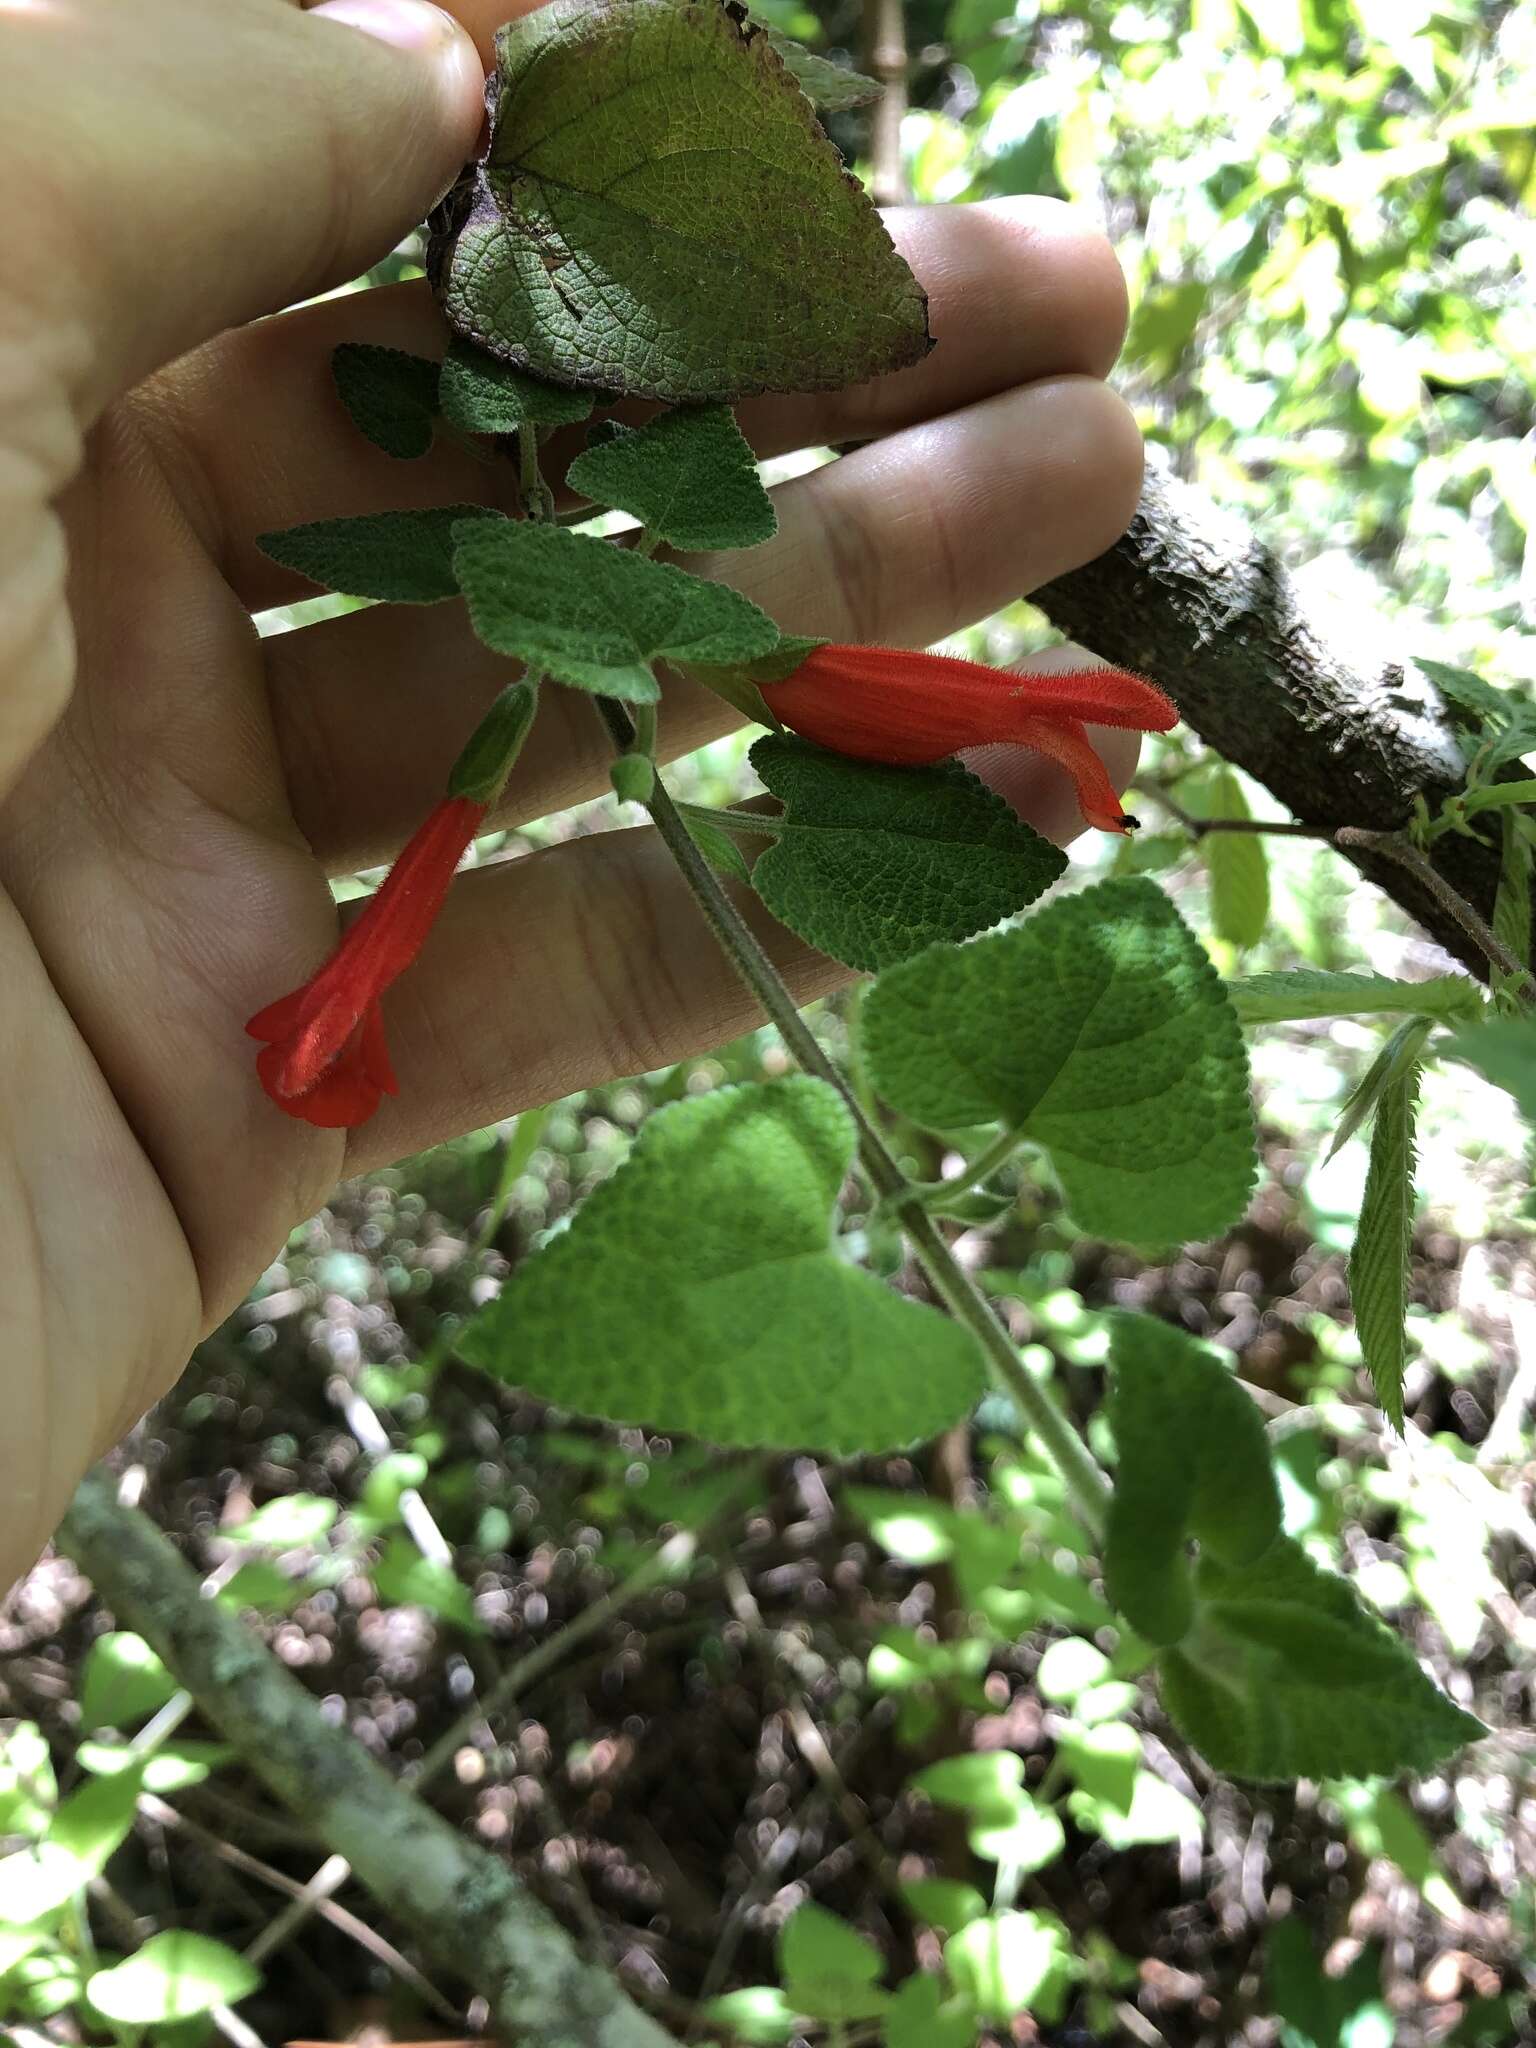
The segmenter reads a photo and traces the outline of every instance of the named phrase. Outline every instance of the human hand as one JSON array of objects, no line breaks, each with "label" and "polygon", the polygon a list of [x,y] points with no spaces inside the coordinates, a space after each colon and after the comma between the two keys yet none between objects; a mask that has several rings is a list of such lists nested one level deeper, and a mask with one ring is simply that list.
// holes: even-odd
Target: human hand
[{"label": "human hand", "polygon": [[[333,394],[328,356],[341,339],[441,352],[440,324],[423,286],[389,288],[222,330],[358,273],[422,215],[474,144],[481,76],[469,38],[419,0],[334,0],[306,16],[287,0],[205,0],[33,1],[0,17],[0,184],[19,194],[10,296],[0,315],[0,818],[0,1210],[12,1255],[4,1316],[6,1576],[46,1539],[82,1469],[154,1398],[334,1181],[516,1109],[719,1044],[755,1017],[648,830],[583,838],[461,879],[419,963],[387,1000],[400,1095],[354,1133],[324,1131],[280,1115],[258,1089],[243,1020],[323,958],[337,930],[327,877],[387,859],[440,793],[453,755],[506,676],[455,609],[361,611],[261,643],[249,615],[305,590],[254,547],[254,533],[332,514],[487,497],[503,480],[451,445],[402,467],[360,441]],[[1135,426],[1102,381],[1123,336],[1124,291],[1109,247],[1059,207],[1031,202],[894,215],[892,230],[929,294],[938,349],[919,367],[848,393],[745,404],[741,422],[762,454],[867,439],[859,453],[779,488],[777,539],[718,565],[792,633],[921,646],[1101,552],[1129,520],[1141,473]],[[550,690],[501,818],[535,818],[606,787],[608,755],[586,704]],[[1066,839],[1078,828],[1066,777],[1017,753],[992,778],[1039,827]],[[669,685],[661,746],[674,757],[718,735],[731,716],[713,695]],[[764,929],[781,968],[807,1000],[840,973],[783,932]],[[507,0],[459,9],[484,47]],[[1127,735],[1108,735],[1105,755],[1128,774]]]}]

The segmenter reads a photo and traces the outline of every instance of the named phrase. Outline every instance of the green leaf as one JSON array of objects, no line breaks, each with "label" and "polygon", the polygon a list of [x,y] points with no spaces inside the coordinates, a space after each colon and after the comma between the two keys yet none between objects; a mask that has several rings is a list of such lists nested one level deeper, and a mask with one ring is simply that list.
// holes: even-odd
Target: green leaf
[{"label": "green leaf", "polygon": [[18,1721],[0,1744],[0,1835],[26,1835],[36,1838],[47,1831],[57,1799],[57,1786],[48,1743],[36,1722]]},{"label": "green leaf", "polygon": [[987,1913],[984,1895],[974,1886],[959,1880],[940,1877],[920,1877],[903,1880],[900,1885],[901,1895],[909,1909],[914,1915],[942,1932],[952,1932]]},{"label": "green leaf", "polygon": [[873,1945],[841,1919],[812,1901],[800,1906],[783,1925],[778,1942],[779,1963],[788,2001],[797,2014],[835,2022],[867,2018],[882,2012],[888,1997],[875,1986],[885,1964]]},{"label": "green leaf", "polygon": [[514,1274],[498,1299],[459,1340],[463,1356],[537,1395],[587,1415],[687,1432],[717,1443],[811,1448],[848,1454],[927,1439],[968,1412],[984,1384],[980,1356],[970,1336],[936,1311],[896,1294],[840,1257],[831,1238],[832,1209],[855,1152],[852,1118],[834,1090],[815,1079],[794,1076],[764,1085],[728,1087],[665,1107],[649,1119],[629,1161],[585,1202],[570,1228]]},{"label": "green leaf", "polygon": [[1137,1770],[1126,1805],[1079,1790],[1068,1794],[1068,1811],[1076,1826],[1097,1833],[1107,1846],[1115,1850],[1185,1840],[1199,1842],[1203,1827],[1200,1808],[1148,1769]]},{"label": "green leaf", "polygon": [[1210,285],[1200,280],[1185,280],[1149,291],[1137,307],[1126,338],[1125,353],[1128,362],[1153,364],[1165,373],[1170,372],[1192,341],[1210,295]]},{"label": "green leaf", "polygon": [[948,1938],[943,1955],[951,1979],[982,2019],[1003,2023],[1024,2012],[1050,2023],[1061,2016],[1072,1973],[1071,1951],[1065,1927],[1051,1915],[1009,1911],[970,1924]]},{"label": "green leaf", "polygon": [[896,768],[858,761],[776,734],[756,742],[749,758],[768,788],[786,804],[785,832],[754,864],[753,883],[770,911],[809,943],[854,968],[879,969],[905,959],[936,940],[964,938],[1034,901],[1065,869],[1065,855],[1018,820],[1006,802],[955,761],[924,768]]},{"label": "green leaf", "polygon": [[1113,1322],[1111,1416],[1119,1457],[1105,1549],[1105,1582],[1111,1601],[1139,1633],[1155,1644],[1177,1643],[1195,1620],[1194,1588],[1186,1548],[1191,1535],[1233,1566],[1257,1559],[1280,1532],[1283,1511],[1263,1427],[1253,1402],[1226,1367],[1182,1332],[1146,1316],[1116,1315]]},{"label": "green leaf", "polygon": [[439,364],[397,349],[349,342],[332,350],[331,369],[338,393],[355,425],[372,443],[396,459],[415,459],[429,452],[434,437],[438,402]]},{"label": "green leaf", "polygon": [[797,2031],[794,2011],[778,1986],[752,1986],[719,1996],[701,2008],[703,2016],[741,2040],[767,2048],[775,2048],[790,2041]]},{"label": "green leaf", "polygon": [[97,1637],[86,1654],[81,1678],[80,1711],[83,1729],[134,1727],[167,1703],[179,1689],[174,1678],[141,1636],[120,1630]]},{"label": "green leaf", "polygon": [[381,1602],[387,1605],[417,1606],[471,1634],[486,1634],[486,1627],[476,1614],[470,1590],[448,1564],[422,1555],[408,1536],[392,1535],[369,1572]]},{"label": "green leaf", "polygon": [[733,590],[605,541],[550,525],[504,521],[494,525],[468,521],[460,528],[454,566],[468,603],[474,631],[487,646],[564,682],[634,702],[655,702],[661,692],[650,665],[662,657],[726,663],[766,652],[777,643],[777,630],[767,615]]},{"label": "green leaf", "polygon": [[671,409],[637,429],[587,448],[568,468],[566,482],[573,491],[595,503],[627,512],[663,541],[678,548],[699,550],[749,548],[771,538],[778,526],[772,502],[759,477],[755,457],[726,404]]},{"label": "green leaf", "polygon": [[1349,1281],[1361,1351],[1385,1414],[1400,1432],[1403,1426],[1402,1386],[1406,1362],[1405,1318],[1411,1266],[1411,1237],[1415,1206],[1415,1123],[1421,1066],[1415,1056],[1384,1087],[1377,1104],[1364,1197],[1349,1266]]},{"label": "green leaf", "polygon": [[336,1522],[338,1511],[337,1502],[309,1493],[299,1492],[278,1497],[256,1509],[244,1522],[220,1532],[224,1540],[285,1551],[317,1546]]},{"label": "green leaf", "polygon": [[153,1935],[132,1955],[114,1967],[96,1972],[85,1987],[88,2000],[108,2019],[127,2026],[165,2025],[189,2019],[222,2005],[232,2005],[254,1992],[261,1983],[260,1973],[237,1952],[212,1938],[188,1931],[167,1931]]},{"label": "green leaf", "polygon": [[1488,683],[1473,671],[1437,661],[1415,656],[1414,663],[1456,709],[1472,713],[1477,721],[1488,720],[1505,721],[1524,708],[1520,700]]},{"label": "green leaf", "polygon": [[1136,1731],[1123,1722],[1111,1722],[1092,1728],[1068,1721],[1057,1732],[1057,1752],[1078,1787],[1096,1803],[1111,1806],[1122,1814],[1128,1814],[1142,1767],[1142,1742]]},{"label": "green leaf", "polygon": [[56,1911],[103,1870],[132,1827],[144,1773],[145,1759],[140,1758],[129,1768],[111,1778],[93,1779],[63,1801],[54,1815],[47,1837],[36,1845],[0,1859],[0,1925],[25,1925]]},{"label": "green leaf", "polygon": [[1381,1995],[1381,1958],[1378,1948],[1368,1945],[1340,1977],[1329,1976],[1322,1966],[1311,1931],[1300,1919],[1290,1918],[1272,1925],[1266,1938],[1267,1996],[1276,2016],[1283,2022],[1282,2048],[1391,2048],[1397,2034],[1392,2016]]},{"label": "green leaf", "polygon": [[878,81],[815,53],[771,24],[749,14],[749,24],[763,34],[804,95],[820,113],[843,112],[878,100],[885,90]]},{"label": "green leaf", "polygon": [[1502,819],[1501,864],[1492,919],[1494,933],[1512,955],[1524,966],[1530,966],[1532,945],[1531,895],[1533,870],[1531,823],[1512,810],[1506,810]]},{"label": "green leaf", "polygon": [[1342,1105],[1325,1158],[1331,1160],[1375,1112],[1384,1093],[1410,1069],[1416,1067],[1426,1041],[1433,1027],[1430,1020],[1416,1017],[1407,1020],[1392,1033],[1379,1049],[1366,1072]]},{"label": "green leaf", "polygon": [[1282,1536],[1250,1565],[1232,1566],[1207,1553],[1195,1570],[1199,1620],[1180,1646],[1163,1651],[1158,1660],[1163,1701],[1175,1723],[1216,1772],[1266,1781],[1331,1776],[1363,1777],[1427,1771],[1452,1751],[1486,1732],[1480,1722],[1454,1705],[1425,1675],[1400,1637],[1366,1612],[1347,1582],[1320,1571],[1296,1542]]},{"label": "green leaf", "polygon": [[1446,1022],[1481,1012],[1486,1000],[1476,984],[1463,975],[1442,975],[1419,982],[1406,982],[1378,976],[1310,969],[1303,969],[1235,979],[1227,982],[1228,995],[1243,1026],[1319,1017],[1405,1012]]},{"label": "green leaf", "polygon": [[[976,2033],[975,2016],[968,2007],[953,2004],[946,2010],[940,1980],[931,1974],[919,1972],[908,1977],[900,1984],[886,2012],[884,2026],[884,2048],[974,2048]],[[914,1880],[914,1885],[937,1884],[941,1880]]]},{"label": "green leaf", "polygon": [[396,511],[319,521],[257,536],[257,545],[272,560],[323,587],[355,597],[419,604],[440,602],[459,595],[453,564],[455,530],[470,525],[489,527],[513,523],[484,508],[463,504],[420,511]]},{"label": "green leaf", "polygon": [[689,833],[705,858],[715,870],[728,878],[750,886],[751,868],[737,842],[724,830],[713,824],[694,817],[684,817]]},{"label": "green leaf", "polygon": [[447,231],[435,238],[428,262],[451,328],[501,358],[556,381],[680,403],[766,391],[831,390],[918,361],[929,349],[924,296],[767,37],[743,26],[736,11],[709,0],[556,0],[499,32],[491,140],[487,160],[451,205]]},{"label": "green leaf", "polygon": [[441,369],[439,400],[444,417],[463,431],[478,434],[515,434],[521,426],[552,427],[577,424],[589,416],[595,401],[592,392],[566,389],[514,368],[464,340],[453,341]]},{"label": "green leaf", "polygon": [[[1216,1235],[1236,1220],[1246,1205],[1256,1167],[1246,1059],[1236,1019],[1210,962],[1162,890],[1146,879],[1106,882],[1048,905],[1020,926],[957,948],[935,948],[883,974],[865,1004],[866,1051],[878,1090],[914,1121],[945,1130],[1000,1119],[1049,1151],[1070,1212],[1082,1228],[1140,1246]],[[766,854],[753,874],[761,891]]]},{"label": "green leaf", "polygon": [[[1212,832],[1200,838],[1199,851],[1209,877],[1212,930],[1217,938],[1242,949],[1257,944],[1266,932],[1269,914],[1269,867],[1267,851],[1261,835],[1244,832]],[[1190,794],[1190,808],[1197,817],[1219,820],[1246,820],[1253,816],[1238,776],[1222,763],[1200,778],[1198,789]]]},{"label": "green leaf", "polygon": [[129,1745],[86,1740],[77,1745],[76,1756],[82,1768],[98,1776],[116,1776],[128,1770],[141,1770],[143,1789],[166,1796],[204,1782],[212,1771],[235,1754],[229,1745],[189,1738],[181,1738],[164,1742],[146,1756],[135,1752]]},{"label": "green leaf", "polygon": [[1442,1053],[1472,1067],[1487,1079],[1513,1096],[1526,1122],[1536,1129],[1536,1020],[1529,1016],[1488,1016],[1476,1024],[1464,1028],[1437,1046]]}]

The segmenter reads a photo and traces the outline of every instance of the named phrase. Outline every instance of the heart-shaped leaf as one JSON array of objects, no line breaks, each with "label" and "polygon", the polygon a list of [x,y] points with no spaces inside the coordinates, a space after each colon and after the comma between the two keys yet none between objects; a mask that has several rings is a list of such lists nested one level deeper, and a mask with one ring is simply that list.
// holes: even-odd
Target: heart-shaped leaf
[{"label": "heart-shaped leaf", "polygon": [[440,214],[428,264],[451,327],[494,355],[556,382],[675,401],[736,398],[754,391],[831,390],[916,361],[929,349],[925,300],[875,211],[817,124],[809,103],[768,39],[720,0],[554,0],[499,32],[488,157]]},{"label": "heart-shaped leaf", "polygon": [[945,1130],[1000,1119],[1048,1150],[1072,1215],[1086,1229],[1149,1248],[1216,1234],[1237,1220],[1248,1200],[1256,1163],[1246,1057],[1236,1018],[1207,957],[1156,883],[1134,879],[1110,881],[1048,905],[1019,927],[955,948],[935,948],[883,974],[865,1006],[866,1044],[877,1086],[892,1104],[916,1121]]},{"label": "heart-shaped leaf", "polygon": [[833,1088],[817,1080],[794,1076],[767,1084],[731,1087],[666,1107],[649,1120],[629,1162],[587,1200],[570,1227],[521,1268],[459,1343],[469,1360],[547,1400],[606,1420],[684,1431],[715,1443],[808,1448],[846,1455],[927,1439],[965,1414],[982,1389],[980,1352],[967,1334],[939,1312],[895,1293],[841,1257],[830,1235],[834,1204],[855,1152],[852,1118]]}]

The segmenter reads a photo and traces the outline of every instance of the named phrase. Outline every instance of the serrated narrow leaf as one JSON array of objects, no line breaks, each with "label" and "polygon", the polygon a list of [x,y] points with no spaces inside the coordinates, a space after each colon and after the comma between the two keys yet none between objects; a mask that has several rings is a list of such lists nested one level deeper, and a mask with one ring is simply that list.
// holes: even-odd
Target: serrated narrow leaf
[{"label": "serrated narrow leaf", "polygon": [[1346,1580],[1323,1573],[1294,1541],[1282,1536],[1255,1562],[1239,1568],[1203,1556],[1195,1572],[1199,1619],[1185,1643],[1158,1656],[1162,1701],[1182,1733],[1218,1773],[1267,1781],[1332,1776],[1364,1777],[1428,1770],[1454,1750],[1485,1733],[1482,1724],[1456,1706],[1423,1674],[1406,1643],[1364,1609]]},{"label": "serrated narrow leaf", "polygon": [[1331,1160],[1375,1112],[1384,1092],[1411,1067],[1416,1065],[1433,1026],[1430,1020],[1413,1016],[1397,1027],[1380,1048],[1360,1081],[1350,1093],[1340,1111],[1325,1158]]},{"label": "serrated narrow leaf", "polygon": [[1406,982],[1378,976],[1321,970],[1302,969],[1231,979],[1227,984],[1228,994],[1242,1026],[1324,1017],[1403,1012],[1446,1021],[1478,1014],[1486,999],[1476,983],[1461,975],[1436,976],[1420,982]]},{"label": "serrated narrow leaf", "polygon": [[1477,674],[1461,667],[1415,656],[1415,665],[1457,709],[1470,712],[1480,721],[1484,719],[1505,720],[1525,707],[1520,700],[1488,683]]},{"label": "serrated narrow leaf", "polygon": [[1281,1530],[1281,1503],[1263,1426],[1253,1402],[1227,1368],[1182,1332],[1149,1317],[1118,1315],[1113,1323],[1111,1417],[1120,1454],[1105,1546],[1106,1585],[1113,1604],[1151,1643],[1176,1644],[1194,1620],[1195,1601],[1186,1545],[1192,1536],[1233,1565],[1259,1557]]},{"label": "serrated narrow leaf", "polygon": [[486,508],[462,504],[419,511],[398,511],[318,521],[258,536],[258,546],[273,560],[325,588],[353,597],[422,604],[441,602],[459,595],[453,564],[454,529],[474,525],[492,527],[513,523]]},{"label": "serrated narrow leaf", "polygon": [[628,1163],[586,1201],[570,1228],[514,1274],[498,1299],[459,1340],[463,1356],[540,1397],[606,1420],[684,1431],[714,1443],[807,1448],[844,1456],[926,1439],[961,1418],[980,1394],[984,1376],[979,1350],[967,1333],[938,1312],[895,1293],[839,1256],[830,1237],[833,1206],[855,1151],[852,1119],[834,1089],[807,1076],[728,1088],[666,1107],[652,1116]]},{"label": "serrated narrow leaf", "polygon": [[[1237,1021],[1209,960],[1162,890],[1145,878],[1108,881],[1040,909],[1021,925],[956,948],[936,948],[883,973],[865,1006],[866,1047],[876,1085],[893,1105],[918,1122],[945,1130],[1000,1119],[1048,1150],[1071,1213],[1082,1227],[1134,1244],[1156,1247],[1223,1231],[1244,1211],[1257,1162],[1245,1057]],[[761,889],[764,855],[753,878]]]},{"label": "serrated narrow leaf", "polygon": [[415,459],[427,453],[432,444],[436,425],[439,364],[400,350],[368,344],[349,343],[338,346],[332,353],[332,372],[339,396],[358,429],[379,448],[397,459]]},{"label": "serrated narrow leaf", "polygon": [[748,548],[770,539],[778,526],[772,502],[758,475],[755,457],[727,404],[673,408],[631,432],[587,448],[568,468],[566,480],[571,490],[595,503],[627,512],[668,545],[697,550]]},{"label": "serrated narrow leaf", "polygon": [[1410,1277],[1412,1224],[1415,1211],[1415,1122],[1421,1066],[1417,1057],[1411,1057],[1383,1087],[1377,1101],[1366,1185],[1349,1268],[1350,1289],[1361,1350],[1384,1412],[1398,1430],[1403,1426],[1402,1386],[1406,1360],[1405,1318]]},{"label": "serrated narrow leaf", "polygon": [[566,683],[635,702],[655,702],[660,690],[651,666],[658,658],[730,662],[766,652],[777,644],[777,630],[768,616],[735,591],[600,539],[545,524],[505,521],[493,527],[468,523],[460,536],[454,563],[476,633],[486,645]]},{"label": "serrated narrow leaf", "polygon": [[929,348],[924,297],[769,41],[718,0],[555,0],[499,32],[489,155],[437,219],[428,265],[451,327],[495,355],[555,381],[678,402],[734,398],[754,392],[834,389],[917,361]]},{"label": "serrated narrow leaf", "polygon": [[439,400],[444,417],[465,432],[481,434],[512,434],[522,426],[549,427],[577,424],[589,417],[596,399],[591,391],[566,389],[521,371],[465,341],[454,340],[441,369]]},{"label": "serrated narrow leaf", "polygon": [[1501,864],[1492,919],[1494,933],[1522,966],[1531,965],[1532,920],[1531,899],[1533,872],[1531,822],[1512,809],[1505,812],[1502,819]]},{"label": "serrated narrow leaf", "polygon": [[[1202,835],[1199,850],[1209,878],[1211,925],[1215,936],[1237,949],[1256,945],[1265,933],[1269,912],[1268,855],[1261,836],[1247,832],[1215,832]],[[1191,809],[1203,819],[1245,822],[1252,814],[1238,776],[1223,763],[1202,776],[1198,791],[1191,796]]]},{"label": "serrated narrow leaf", "polygon": [[812,51],[782,31],[751,16],[752,26],[765,34],[774,51],[811,104],[821,113],[846,111],[879,100],[884,90],[880,82],[844,65],[840,65]]},{"label": "serrated narrow leaf", "polygon": [[964,938],[1036,900],[1065,869],[1065,855],[1019,821],[1007,803],[956,762],[925,768],[895,768],[849,759],[796,738],[774,735],[756,742],[749,759],[769,789],[785,803],[785,832],[756,860],[753,883],[772,914],[813,945],[855,968],[878,970],[905,959],[935,941]]}]

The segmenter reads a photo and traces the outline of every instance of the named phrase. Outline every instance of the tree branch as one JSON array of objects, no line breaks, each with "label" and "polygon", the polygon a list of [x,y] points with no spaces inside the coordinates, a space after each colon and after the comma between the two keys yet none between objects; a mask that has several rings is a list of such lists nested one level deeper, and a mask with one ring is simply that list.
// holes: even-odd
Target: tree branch
[{"label": "tree branch", "polygon": [[119,1504],[112,1479],[97,1472],[83,1481],[58,1536],[121,1624],[143,1636],[256,1774],[333,1852],[346,1858],[358,1880],[448,1968],[487,1999],[496,2034],[517,2048],[673,2048],[673,2038],[633,2005],[603,1968],[582,1958],[569,1936],[502,1862],[466,1839],[388,1775],[347,1731],[326,1724],[315,1701],[236,1619],[201,1593],[196,1575],[145,1516]]},{"label": "tree branch", "polygon": [[[1465,767],[1437,692],[1408,662],[1411,653],[1378,618],[1326,608],[1304,596],[1276,558],[1243,524],[1196,488],[1152,471],[1130,531],[1107,555],[1035,593],[1034,600],[1068,635],[1110,660],[1146,673],[1170,693],[1188,724],[1220,754],[1259,780],[1306,826],[1388,832],[1404,827],[1420,792],[1433,807],[1465,783]],[[1468,933],[1421,877],[1368,844],[1347,847],[1347,857],[1473,972],[1486,979],[1487,961]],[[1434,847],[1434,869],[1486,919],[1491,915],[1500,862],[1498,849],[1449,833]]]}]

